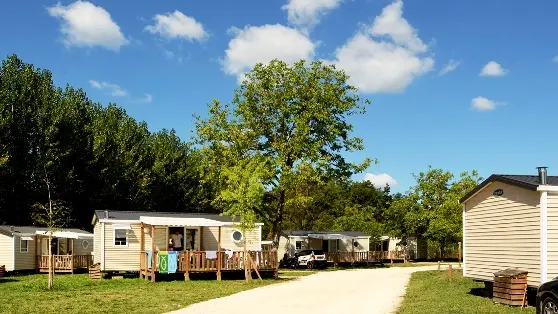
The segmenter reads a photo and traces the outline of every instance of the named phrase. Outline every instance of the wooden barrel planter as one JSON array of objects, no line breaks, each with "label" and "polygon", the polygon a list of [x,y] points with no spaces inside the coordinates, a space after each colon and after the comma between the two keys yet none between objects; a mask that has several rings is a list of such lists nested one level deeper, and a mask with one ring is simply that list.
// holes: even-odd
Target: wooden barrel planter
[{"label": "wooden barrel planter", "polygon": [[527,282],[528,272],[517,269],[511,268],[494,273],[493,296],[493,301],[496,303],[504,304],[512,306],[524,306],[526,302]]},{"label": "wooden barrel planter", "polygon": [[5,275],[5,271],[6,273],[5,269],[5,265],[0,265],[0,278],[3,278]]},{"label": "wooden barrel planter", "polygon": [[89,267],[88,271],[89,279],[96,280],[101,279],[101,276],[100,263],[97,263],[90,266]]}]

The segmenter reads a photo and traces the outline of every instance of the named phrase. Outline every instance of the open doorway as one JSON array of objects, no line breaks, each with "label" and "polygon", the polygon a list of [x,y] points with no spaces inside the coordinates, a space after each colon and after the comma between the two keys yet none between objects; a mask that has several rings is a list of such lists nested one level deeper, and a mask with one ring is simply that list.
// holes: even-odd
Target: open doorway
[{"label": "open doorway", "polygon": [[169,248],[170,248],[175,251],[183,251],[184,249],[184,228],[182,227],[170,227],[168,228],[169,232]]}]

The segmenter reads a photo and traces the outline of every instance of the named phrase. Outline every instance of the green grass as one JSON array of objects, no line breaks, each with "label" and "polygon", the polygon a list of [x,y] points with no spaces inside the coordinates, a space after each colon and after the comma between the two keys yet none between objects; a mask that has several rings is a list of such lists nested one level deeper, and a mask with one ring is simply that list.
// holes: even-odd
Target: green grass
[{"label": "green grass", "polygon": [[297,277],[306,276],[314,274],[315,274],[319,271],[303,270],[280,270],[279,273],[278,272],[280,278],[283,277],[287,276],[290,277]]},{"label": "green grass", "polygon": [[47,275],[12,276],[0,279],[0,313],[137,313],[162,313],[174,310],[196,303],[211,299],[230,295],[245,290],[251,289],[278,282],[272,279],[254,280],[247,282],[243,280],[199,280],[185,281],[181,280],[160,282],[153,283],[139,278],[131,279],[113,279],[89,280],[86,275],[61,275],[55,276],[55,290],[51,291],[46,290]]},{"label": "green grass", "polygon": [[453,272],[453,280],[448,282],[447,271],[430,271],[413,273],[407,289],[407,291],[401,306],[397,313],[400,314],[441,314],[452,313],[457,314],[466,313],[507,314],[519,313],[526,314],[531,314],[535,313],[535,308],[531,306],[523,309],[499,304],[494,304],[491,299],[471,294],[471,290],[480,292],[484,285],[462,277],[461,271],[457,270]]}]

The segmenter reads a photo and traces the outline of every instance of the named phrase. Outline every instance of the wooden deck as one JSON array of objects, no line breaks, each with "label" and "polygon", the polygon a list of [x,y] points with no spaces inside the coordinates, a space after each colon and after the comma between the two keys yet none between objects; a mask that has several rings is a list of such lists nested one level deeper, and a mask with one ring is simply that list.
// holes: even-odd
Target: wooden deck
[{"label": "wooden deck", "polygon": [[337,264],[350,263],[383,263],[384,261],[405,260],[404,251],[365,251],[363,252],[327,252],[325,253],[327,261],[331,263]]},{"label": "wooden deck", "polygon": [[[52,255],[54,266],[55,272],[67,272],[72,273],[78,269],[88,269],[89,266],[93,264],[93,255]],[[48,272],[48,255],[37,255],[37,260],[36,264],[38,272]]]},{"label": "wooden deck", "polygon": [[[185,280],[189,280],[190,273],[215,273],[217,280],[221,280],[221,274],[225,272],[235,272],[244,271],[244,252],[233,252],[228,254],[225,251],[217,252],[215,258],[207,258],[207,251],[185,251],[178,253],[176,269],[176,273],[183,273]],[[255,266],[259,272],[265,271],[274,272],[276,276],[278,263],[276,251],[250,251],[248,253]],[[147,252],[140,252],[140,278],[150,279],[155,282],[155,277],[159,272],[158,251],[152,252],[151,264],[149,268]]]}]

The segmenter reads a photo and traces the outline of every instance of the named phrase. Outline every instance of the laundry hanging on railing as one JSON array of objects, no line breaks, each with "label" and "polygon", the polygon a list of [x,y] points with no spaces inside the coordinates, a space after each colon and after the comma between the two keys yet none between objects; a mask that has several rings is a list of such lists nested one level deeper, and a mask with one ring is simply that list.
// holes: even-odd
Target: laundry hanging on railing
[{"label": "laundry hanging on railing", "polygon": [[146,250],[147,265],[147,269],[152,269],[152,264],[153,252],[150,250]]},{"label": "laundry hanging on railing", "polygon": [[169,251],[168,254],[168,264],[167,262],[168,268],[168,273],[176,273],[178,264],[178,252],[176,251]]},{"label": "laundry hanging on railing", "polygon": [[217,259],[217,251],[206,251],[206,259]]},{"label": "laundry hanging on railing", "polygon": [[168,273],[168,260],[169,254],[168,256],[168,251],[158,251],[158,255],[157,253],[158,259],[158,269],[159,273]]}]

